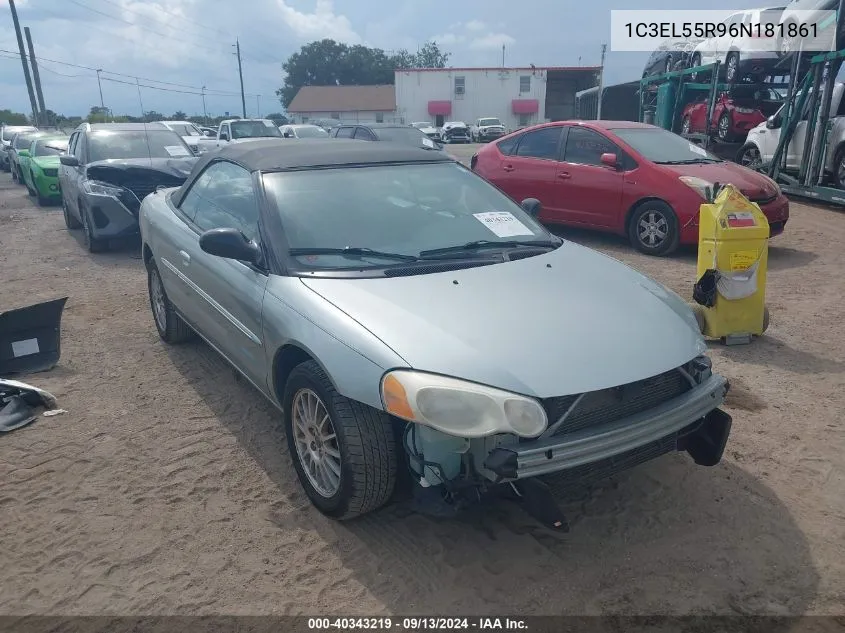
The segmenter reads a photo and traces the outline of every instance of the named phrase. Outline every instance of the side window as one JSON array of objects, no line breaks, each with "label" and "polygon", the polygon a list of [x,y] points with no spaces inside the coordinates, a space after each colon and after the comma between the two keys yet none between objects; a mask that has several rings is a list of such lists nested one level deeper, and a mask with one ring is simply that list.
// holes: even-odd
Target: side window
[{"label": "side window", "polygon": [[81,133],[77,133],[77,138],[74,147],[73,151],[73,155],[82,163],[83,157],[84,135],[80,132]]},{"label": "side window", "polygon": [[518,135],[501,141],[496,144],[497,149],[503,154],[508,156],[513,155],[522,136]]},{"label": "side window", "polygon": [[69,140],[68,148],[67,153],[73,155],[75,150],[75,146],[78,140],[79,136],[79,132],[74,132],[71,136]]},{"label": "side window", "polygon": [[550,127],[523,134],[518,146],[516,154],[521,157],[528,157],[552,160],[557,160],[558,156],[558,147],[562,128],[558,126],[554,127]]},{"label": "side window", "polygon": [[382,112],[377,112],[376,115],[376,122],[379,123],[383,123],[384,119],[384,113]]},{"label": "side window", "polygon": [[351,127],[341,127],[338,128],[335,136],[338,138],[352,138],[353,133],[355,128]]},{"label": "side window", "polygon": [[374,141],[376,140],[376,138],[371,131],[365,128],[359,127],[355,130],[353,138],[361,140]]},{"label": "side window", "polygon": [[519,90],[521,94],[523,93],[527,93],[531,91],[531,75],[520,76],[520,86]]},{"label": "side window", "polygon": [[574,126],[570,128],[565,150],[564,161],[570,163],[589,165],[602,165],[600,158],[603,153],[616,153],[621,159],[622,153],[617,146],[603,136],[591,130],[581,127]]},{"label": "side window", "polygon": [[182,210],[186,215],[190,215],[186,207],[193,212],[193,221],[200,230],[204,231],[216,228],[237,228],[249,239],[258,241],[258,206],[250,173],[238,165],[222,160],[209,166],[187,194],[182,204]]}]

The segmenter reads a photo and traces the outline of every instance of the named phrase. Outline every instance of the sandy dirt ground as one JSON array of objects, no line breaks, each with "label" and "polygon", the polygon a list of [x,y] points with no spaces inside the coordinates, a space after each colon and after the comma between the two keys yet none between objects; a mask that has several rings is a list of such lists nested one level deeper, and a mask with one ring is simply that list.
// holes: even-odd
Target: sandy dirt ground
[{"label": "sandy dirt ground", "polygon": [[[202,342],[167,348],[157,337],[148,305],[145,273],[135,246],[93,257],[82,250],[80,234],[65,230],[59,207],[37,208],[5,173],[0,176],[0,307],[6,309],[66,295],[61,362],[53,371],[23,378],[54,393],[66,412],[0,437],[0,614],[639,614],[843,614],[845,607],[845,213],[794,203],[785,235],[771,242],[769,290],[772,320],[768,334],[749,347],[711,347],[715,367],[733,383],[728,409],[735,421],[725,460],[715,468],[697,468],[686,454],[672,454],[587,488],[559,493],[573,528],[570,534],[549,533],[508,502],[483,507],[456,520],[426,518],[395,506],[342,525],[314,511],[298,486],[276,411]],[[561,230],[564,236],[607,252],[690,297],[695,255],[688,251],[666,260],[640,256],[617,237]]]}]

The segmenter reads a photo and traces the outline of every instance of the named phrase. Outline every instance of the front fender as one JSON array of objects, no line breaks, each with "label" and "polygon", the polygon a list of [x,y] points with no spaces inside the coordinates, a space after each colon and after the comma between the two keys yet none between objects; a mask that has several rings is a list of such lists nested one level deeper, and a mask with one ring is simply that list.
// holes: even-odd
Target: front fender
[{"label": "front fender", "polygon": [[409,366],[403,359],[362,325],[304,285],[298,277],[271,276],[266,289],[263,312],[263,330],[269,370],[267,378],[268,390],[276,397],[273,366],[277,350],[287,345],[294,345],[304,350],[321,365],[340,394],[378,409],[382,409],[380,382],[386,369]]}]

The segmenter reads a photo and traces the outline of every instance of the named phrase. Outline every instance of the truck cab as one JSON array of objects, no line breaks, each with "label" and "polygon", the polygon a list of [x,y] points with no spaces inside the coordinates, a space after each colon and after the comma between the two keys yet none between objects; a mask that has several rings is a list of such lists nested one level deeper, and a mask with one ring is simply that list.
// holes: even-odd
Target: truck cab
[{"label": "truck cab", "polygon": [[197,139],[198,150],[200,154],[218,149],[230,143],[237,143],[268,138],[282,138],[282,133],[272,120],[266,119],[229,119],[221,122],[217,132],[217,138],[202,137]]}]

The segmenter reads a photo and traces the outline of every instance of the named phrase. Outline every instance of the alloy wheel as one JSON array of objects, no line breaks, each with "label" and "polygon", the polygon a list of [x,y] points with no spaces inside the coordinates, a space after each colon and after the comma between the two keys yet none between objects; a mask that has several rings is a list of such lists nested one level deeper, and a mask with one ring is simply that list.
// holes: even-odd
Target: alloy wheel
[{"label": "alloy wheel", "polygon": [[718,135],[720,139],[724,140],[728,138],[730,131],[730,121],[729,116],[726,114],[719,118],[718,125]]},{"label": "alloy wheel", "polygon": [[738,57],[735,53],[728,56],[726,67],[726,73],[725,78],[728,83],[733,83],[736,78],[738,71]]},{"label": "alloy wheel", "polygon": [[744,167],[755,168],[761,164],[761,158],[759,149],[755,147],[750,147],[744,150],[740,158],[740,162]]},{"label": "alloy wheel", "polygon": [[655,248],[661,245],[667,237],[669,229],[669,225],[665,216],[660,211],[648,211],[642,215],[638,223],[637,230],[638,239],[645,245],[651,248]]},{"label": "alloy wheel", "polygon": [[837,167],[836,178],[838,187],[845,190],[845,155],[840,157]]},{"label": "alloy wheel", "polygon": [[682,125],[682,133],[684,134],[688,134],[690,133],[691,125],[690,118],[687,116],[683,118]]},{"label": "alloy wheel", "polygon": [[150,281],[150,291],[154,317],[156,324],[162,332],[167,330],[167,310],[165,294],[159,274],[155,271],[151,276]]},{"label": "alloy wheel", "polygon": [[310,484],[322,497],[331,498],[340,490],[341,456],[336,434],[329,412],[319,396],[312,389],[302,388],[294,396],[291,407],[292,425],[297,456]]}]

